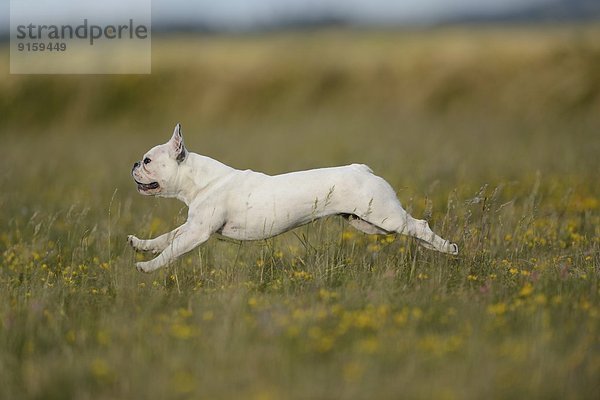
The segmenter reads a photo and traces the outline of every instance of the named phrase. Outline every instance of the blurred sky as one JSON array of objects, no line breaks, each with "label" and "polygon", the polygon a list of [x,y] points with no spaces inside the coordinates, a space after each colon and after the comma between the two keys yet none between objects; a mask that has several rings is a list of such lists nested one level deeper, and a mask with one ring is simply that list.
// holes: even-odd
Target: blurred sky
[{"label": "blurred sky", "polygon": [[[555,2],[559,0],[222,0],[152,0],[152,23],[161,26],[182,24],[188,27],[198,25],[217,30],[241,30],[267,28],[305,20],[333,19],[360,25],[375,25],[379,24],[392,25],[431,23],[446,19],[468,15],[492,15],[515,10],[535,4]],[[0,0],[0,34],[7,34],[9,26],[9,0]],[[70,0],[36,0],[36,8],[43,11],[45,2],[55,9],[57,3],[62,5],[59,9],[67,9],[64,4]],[[101,21],[103,12],[98,12],[94,17]],[[77,3],[81,4],[91,0],[78,0]],[[90,3],[103,4],[97,0],[94,0]]]}]

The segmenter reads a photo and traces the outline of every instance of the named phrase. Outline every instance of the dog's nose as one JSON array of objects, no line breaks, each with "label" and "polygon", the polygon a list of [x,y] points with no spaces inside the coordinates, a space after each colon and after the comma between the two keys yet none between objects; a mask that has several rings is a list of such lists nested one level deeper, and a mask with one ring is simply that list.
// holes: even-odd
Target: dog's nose
[{"label": "dog's nose", "polygon": [[132,168],[132,172],[141,165],[140,161],[136,161],[138,162],[135,162]]}]

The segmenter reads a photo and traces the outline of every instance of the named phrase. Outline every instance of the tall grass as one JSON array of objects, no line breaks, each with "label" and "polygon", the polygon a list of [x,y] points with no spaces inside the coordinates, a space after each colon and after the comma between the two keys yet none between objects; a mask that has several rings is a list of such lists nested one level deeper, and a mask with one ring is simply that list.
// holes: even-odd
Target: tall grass
[{"label": "tall grass", "polygon": [[[557,29],[406,32],[328,32],[250,37],[173,38],[155,41],[153,75],[146,77],[5,77],[0,80],[0,227],[0,396],[4,398],[522,398],[596,398],[599,389],[600,359],[599,345],[600,187],[597,182],[600,122],[597,27],[568,27]],[[185,221],[186,210],[178,201],[139,197],[129,175],[130,167],[149,147],[167,140],[174,122],[182,122],[188,148],[238,167],[274,172],[354,162],[366,162],[394,185],[403,204],[415,217],[427,218],[435,232],[460,244],[460,257],[450,257],[419,248],[413,240],[403,237],[362,235],[338,218],[327,218],[264,242],[240,242],[214,237],[170,266],[150,275],[138,274],[132,264],[139,258],[126,244],[126,234],[153,237]]]}]

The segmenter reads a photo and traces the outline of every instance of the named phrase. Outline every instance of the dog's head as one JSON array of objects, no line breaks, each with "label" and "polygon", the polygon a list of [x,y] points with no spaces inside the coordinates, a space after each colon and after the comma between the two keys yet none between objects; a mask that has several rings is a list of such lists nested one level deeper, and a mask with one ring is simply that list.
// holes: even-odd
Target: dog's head
[{"label": "dog's head", "polygon": [[170,140],[166,143],[154,147],[145,154],[141,161],[137,161],[133,166],[132,171],[132,175],[137,185],[138,191],[144,195],[154,195],[166,197],[172,197],[176,195],[180,188],[178,186],[178,175],[181,164],[186,160],[188,153],[184,145],[181,129],[181,125],[177,124]]}]

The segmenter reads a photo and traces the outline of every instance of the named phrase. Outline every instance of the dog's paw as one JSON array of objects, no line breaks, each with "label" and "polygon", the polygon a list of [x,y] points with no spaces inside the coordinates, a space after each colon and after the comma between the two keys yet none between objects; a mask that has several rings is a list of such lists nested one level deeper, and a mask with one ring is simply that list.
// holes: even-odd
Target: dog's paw
[{"label": "dog's paw", "polygon": [[449,253],[453,255],[458,255],[459,253],[459,249],[457,245],[453,243],[450,243],[449,248]]},{"label": "dog's paw", "polygon": [[137,251],[144,251],[140,246],[141,242],[142,241],[135,236],[133,235],[128,235],[127,237],[127,241],[132,248]]},{"label": "dog's paw", "polygon": [[135,243],[139,241],[139,240],[136,236],[132,235],[128,235],[127,237],[127,241],[130,246],[135,247]]},{"label": "dog's paw", "polygon": [[149,262],[136,262],[135,265],[138,272],[148,273],[152,272],[152,269],[150,267]]}]

